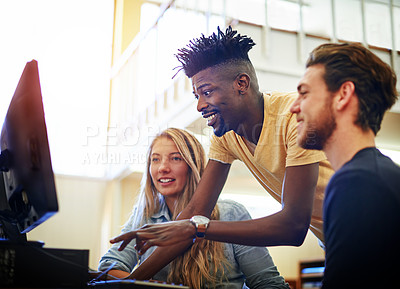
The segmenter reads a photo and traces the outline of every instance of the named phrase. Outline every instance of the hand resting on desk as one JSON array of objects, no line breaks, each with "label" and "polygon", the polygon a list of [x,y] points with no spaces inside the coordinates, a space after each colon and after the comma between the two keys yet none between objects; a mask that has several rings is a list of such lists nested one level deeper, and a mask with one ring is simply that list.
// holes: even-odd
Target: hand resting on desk
[{"label": "hand resting on desk", "polygon": [[142,226],[140,229],[128,232],[129,233],[122,234],[110,240],[111,244],[122,242],[118,250],[122,251],[133,239],[136,239],[136,250],[141,254],[145,253],[151,246],[168,246],[187,241],[194,238],[195,232],[195,226],[188,220],[181,220],[177,221],[174,221],[156,224],[150,224]]}]

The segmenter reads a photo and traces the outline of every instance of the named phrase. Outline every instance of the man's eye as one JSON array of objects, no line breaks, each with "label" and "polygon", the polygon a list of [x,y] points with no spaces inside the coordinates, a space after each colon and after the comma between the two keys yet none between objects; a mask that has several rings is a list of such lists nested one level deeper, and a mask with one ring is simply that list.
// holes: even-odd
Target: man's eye
[{"label": "man's eye", "polygon": [[204,91],[203,94],[205,96],[210,96],[208,95],[212,92],[210,91]]},{"label": "man's eye", "polygon": [[301,91],[300,93],[299,91],[299,95],[303,97],[305,97],[305,95],[309,92],[305,91]]}]

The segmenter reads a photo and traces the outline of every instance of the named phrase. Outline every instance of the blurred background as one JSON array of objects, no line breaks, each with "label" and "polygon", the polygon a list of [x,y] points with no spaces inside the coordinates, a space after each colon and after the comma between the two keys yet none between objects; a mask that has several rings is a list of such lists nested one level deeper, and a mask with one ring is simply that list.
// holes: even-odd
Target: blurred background
[{"label": "blurred background", "polygon": [[[249,54],[257,71],[261,91],[294,91],[304,70],[304,64],[309,52],[320,43],[354,41],[364,44],[391,66],[400,76],[400,0],[178,0],[174,1],[116,0],[0,0],[0,120],[4,119],[8,106],[26,62],[36,58],[38,64],[51,154],[60,209],[57,214],[28,234],[28,239],[44,241],[46,247],[90,249],[90,267],[96,270],[98,261],[109,247],[109,239],[117,234],[129,216],[137,194],[144,167],[146,150],[154,135],[168,127],[178,127],[187,129],[197,136],[207,150],[212,132],[198,113],[190,82],[182,72],[173,69],[180,64],[173,55],[192,39],[230,25],[240,33],[252,37],[256,44]],[[240,162],[235,162],[220,198],[234,199],[244,204],[254,218],[271,214],[280,209],[280,205],[268,195]],[[270,252],[282,275],[287,279],[296,280],[299,276],[299,262],[306,259],[324,259],[324,253],[311,231],[301,247],[270,247]],[[400,103],[398,102],[386,115],[377,139],[377,147],[400,164]]]}]

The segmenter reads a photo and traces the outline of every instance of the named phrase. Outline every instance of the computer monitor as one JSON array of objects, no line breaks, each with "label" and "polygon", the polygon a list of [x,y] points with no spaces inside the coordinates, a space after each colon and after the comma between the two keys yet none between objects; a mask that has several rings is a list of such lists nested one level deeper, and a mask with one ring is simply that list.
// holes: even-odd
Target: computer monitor
[{"label": "computer monitor", "polygon": [[37,61],[33,60],[27,63],[8,108],[1,132],[0,179],[0,239],[15,242],[27,242],[26,233],[30,231],[53,215],[58,211],[58,205],[49,147],[39,78],[38,65]]}]

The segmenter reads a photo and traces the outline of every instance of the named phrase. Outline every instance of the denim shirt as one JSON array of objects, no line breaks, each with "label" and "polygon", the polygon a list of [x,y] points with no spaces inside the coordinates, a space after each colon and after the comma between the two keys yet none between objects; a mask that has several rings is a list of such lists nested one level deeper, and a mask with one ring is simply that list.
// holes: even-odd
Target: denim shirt
[{"label": "denim shirt", "polygon": [[[227,288],[231,289],[252,288],[282,288],[289,289],[288,285],[280,275],[266,247],[256,247],[225,243],[224,253],[227,260],[232,266],[226,268],[225,275],[223,279],[223,283],[218,284],[216,288]],[[137,251],[134,249],[135,241],[133,239],[123,251],[118,251],[119,244],[114,244],[102,258],[98,267],[99,271],[105,271],[113,262],[117,262],[113,269],[131,272],[137,262]],[[220,221],[234,221],[247,220],[251,218],[244,206],[231,200],[219,200],[217,204],[220,212]],[[145,223],[150,224],[166,222],[171,220],[168,209],[165,202],[163,202],[159,212],[154,215]],[[155,280],[166,281],[169,270],[169,264],[152,277]],[[122,233],[128,232],[137,229],[132,227],[133,221],[133,217],[131,217],[123,228]],[[141,262],[148,258],[157,247],[153,246],[140,257]]]}]

